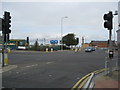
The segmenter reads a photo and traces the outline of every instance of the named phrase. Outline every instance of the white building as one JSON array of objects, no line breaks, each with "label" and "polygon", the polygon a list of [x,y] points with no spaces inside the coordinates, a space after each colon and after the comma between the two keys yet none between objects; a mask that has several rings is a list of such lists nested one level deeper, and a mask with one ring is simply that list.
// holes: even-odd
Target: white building
[{"label": "white building", "polygon": [[118,25],[117,36],[118,48],[118,67],[120,70],[120,0],[118,3]]},{"label": "white building", "polygon": [[[120,0],[118,3],[118,25],[117,36],[117,40],[119,46],[120,44]],[[120,47],[119,48],[120,50]]]}]

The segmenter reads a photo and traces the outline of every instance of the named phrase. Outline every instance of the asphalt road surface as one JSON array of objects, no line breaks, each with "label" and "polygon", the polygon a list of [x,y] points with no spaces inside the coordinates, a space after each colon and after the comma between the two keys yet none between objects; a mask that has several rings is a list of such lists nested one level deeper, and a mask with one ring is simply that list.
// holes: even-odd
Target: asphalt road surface
[{"label": "asphalt road surface", "polygon": [[9,65],[17,65],[18,67],[16,68],[3,73],[2,80],[2,86],[6,88],[70,88],[81,78],[87,74],[93,71],[104,68],[105,58],[108,55],[104,52],[106,51],[99,50],[94,51],[89,53],[89,52],[80,51],[76,53],[73,51],[68,51],[50,52],[30,52],[16,51],[9,54]]}]

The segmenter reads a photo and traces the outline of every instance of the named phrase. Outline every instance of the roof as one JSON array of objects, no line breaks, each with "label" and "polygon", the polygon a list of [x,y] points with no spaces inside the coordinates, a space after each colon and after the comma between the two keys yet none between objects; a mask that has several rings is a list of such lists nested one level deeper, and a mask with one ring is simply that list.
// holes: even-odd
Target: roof
[{"label": "roof", "polygon": [[108,41],[92,41],[89,43],[108,43]]},{"label": "roof", "polygon": [[26,39],[12,39],[9,41],[24,41]]},{"label": "roof", "polygon": [[120,29],[116,31],[116,32],[120,32]]}]

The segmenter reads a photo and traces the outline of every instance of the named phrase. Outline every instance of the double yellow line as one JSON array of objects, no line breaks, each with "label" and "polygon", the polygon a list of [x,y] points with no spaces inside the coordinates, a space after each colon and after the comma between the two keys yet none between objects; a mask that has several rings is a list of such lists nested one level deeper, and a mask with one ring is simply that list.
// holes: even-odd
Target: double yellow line
[{"label": "double yellow line", "polygon": [[73,90],[77,88],[78,90],[83,87],[83,86],[87,81],[92,73],[98,74],[106,70],[105,68],[103,69],[97,70],[86,75],[77,82],[71,89],[72,90]]}]

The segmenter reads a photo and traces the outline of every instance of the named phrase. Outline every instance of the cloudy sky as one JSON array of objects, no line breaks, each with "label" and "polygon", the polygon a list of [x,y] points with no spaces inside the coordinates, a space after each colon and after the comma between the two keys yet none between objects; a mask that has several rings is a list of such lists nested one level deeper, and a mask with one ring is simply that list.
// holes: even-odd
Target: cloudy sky
[{"label": "cloudy sky", "polygon": [[[103,27],[103,21],[104,23],[103,16],[104,14],[110,12],[108,11],[113,11],[113,14],[117,9],[118,11],[118,2],[2,2],[0,5],[2,5],[2,13],[1,11],[0,16],[2,18],[5,10],[10,12],[12,17],[11,22],[12,20],[11,26],[12,24],[11,29],[12,30],[11,37],[13,39],[26,39],[27,36],[31,37],[30,38],[31,43],[35,42],[36,39],[38,39],[40,44],[41,43],[42,43],[44,38],[46,39],[46,43],[49,43],[50,40],[60,40],[61,36],[61,18],[66,16],[69,18],[64,18],[62,24],[63,22],[63,35],[65,35],[69,33],[75,33],[77,38],[78,36],[80,39],[80,44],[81,42],[81,38],[84,37],[85,37],[85,42],[88,43],[92,40],[107,40],[108,38],[108,30]],[[116,31],[118,27],[118,20],[117,22],[118,17],[116,16],[114,16],[114,27],[115,25],[113,32],[114,30]],[[114,35],[112,37],[114,40]]]}]

